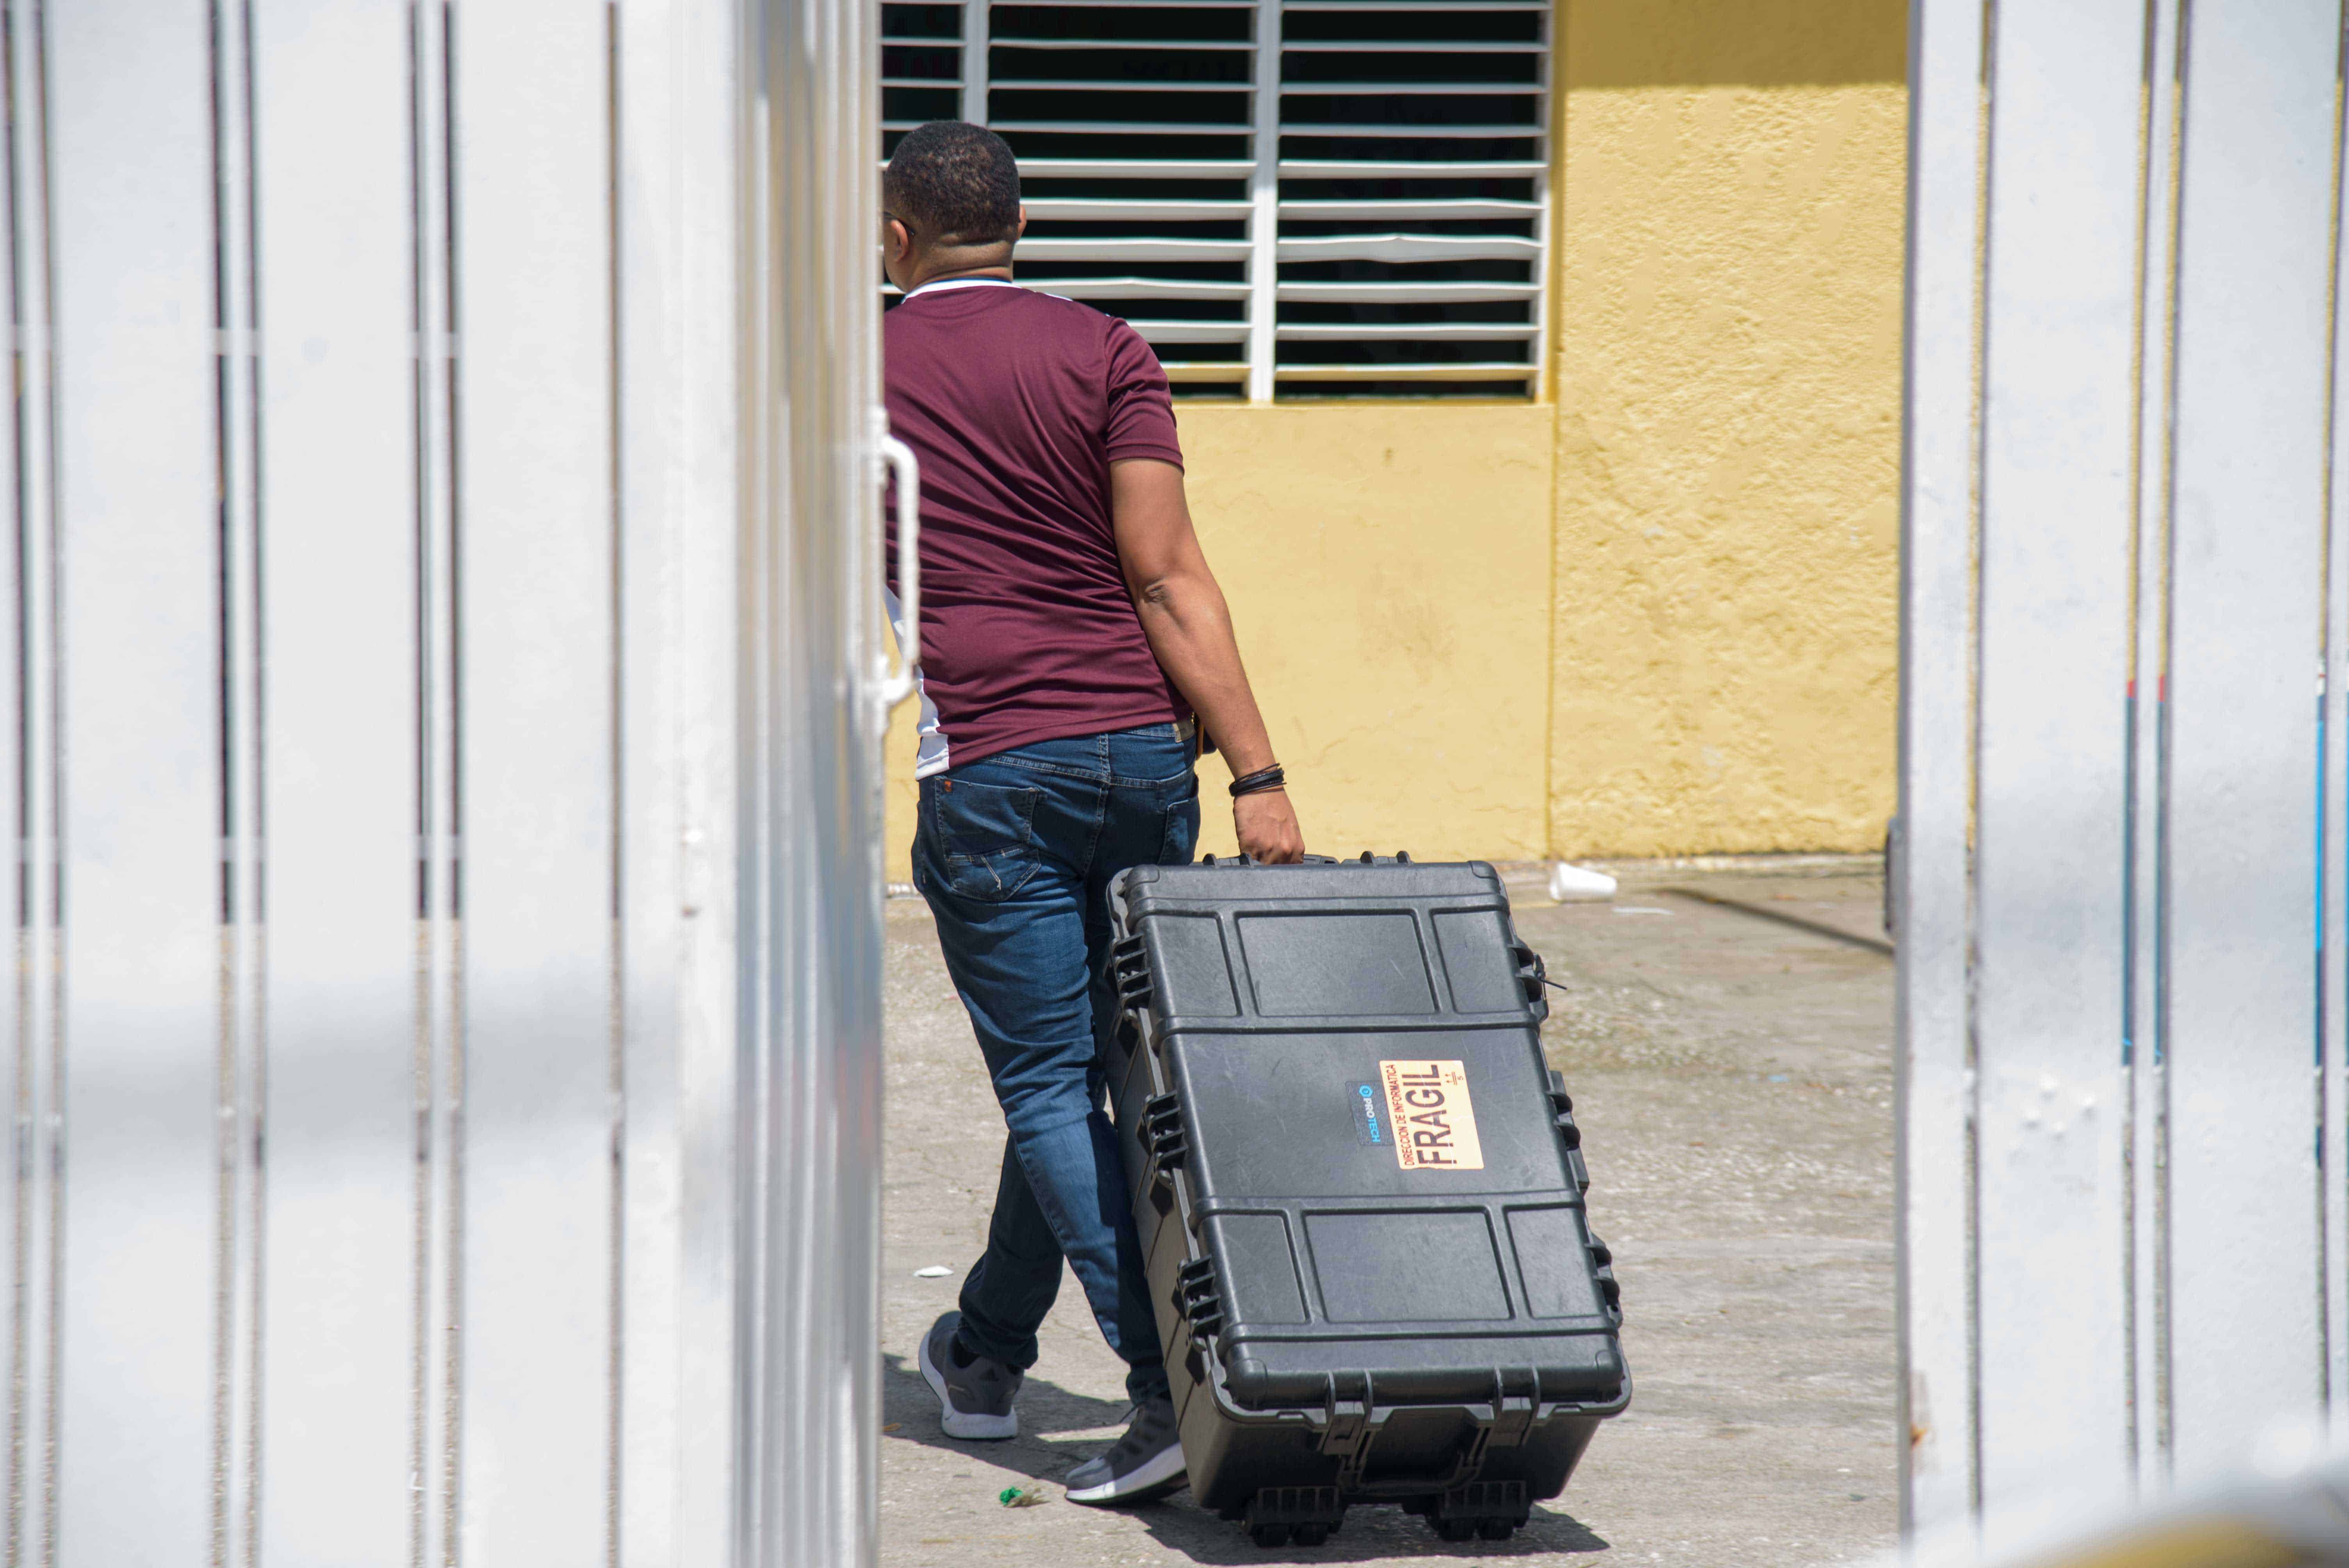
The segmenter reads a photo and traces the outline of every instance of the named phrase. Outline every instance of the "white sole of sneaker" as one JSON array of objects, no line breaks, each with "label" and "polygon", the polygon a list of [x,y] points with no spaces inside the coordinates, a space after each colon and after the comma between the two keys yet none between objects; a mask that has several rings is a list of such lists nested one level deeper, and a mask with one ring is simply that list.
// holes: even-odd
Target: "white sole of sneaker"
[{"label": "white sole of sneaker", "polygon": [[1096,1505],[1136,1503],[1149,1501],[1177,1489],[1185,1480],[1185,1461],[1179,1443],[1167,1448],[1128,1474],[1094,1487],[1069,1491],[1066,1495],[1069,1501]]},{"label": "white sole of sneaker", "polygon": [[931,1360],[926,1335],[917,1347],[917,1361],[923,1377],[941,1403],[941,1428],[947,1436],[967,1440],[1001,1440],[1015,1438],[1019,1434],[1017,1409],[1000,1416],[958,1412],[953,1406],[943,1377]]}]

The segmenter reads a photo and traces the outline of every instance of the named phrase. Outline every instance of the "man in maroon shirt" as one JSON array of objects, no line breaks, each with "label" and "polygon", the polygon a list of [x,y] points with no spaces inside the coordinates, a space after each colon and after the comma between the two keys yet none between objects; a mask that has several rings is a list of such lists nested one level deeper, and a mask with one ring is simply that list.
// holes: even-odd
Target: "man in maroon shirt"
[{"label": "man in maroon shirt", "polygon": [[1134,1416],[1123,1439],[1066,1477],[1071,1501],[1138,1502],[1180,1486],[1185,1470],[1115,1136],[1103,1109],[1103,1049],[1115,1013],[1105,978],[1108,882],[1133,864],[1188,861],[1199,822],[1194,761],[1202,726],[1230,762],[1235,826],[1241,849],[1268,862],[1299,861],[1303,840],[1240,660],[1226,606],[1192,531],[1167,379],[1148,346],[1123,321],[1011,282],[1011,252],[1026,223],[1013,153],[988,130],[944,121],[910,132],[892,157],[884,185],[885,270],[905,297],[885,320],[885,379],[891,428],[921,459],[923,715],[914,876],[936,916],[943,954],[985,1055],[1009,1133],[986,1252],[918,1349],[948,1435],[982,1440],[1017,1435],[1016,1398],[1066,1260],[1110,1344],[1127,1361]]}]

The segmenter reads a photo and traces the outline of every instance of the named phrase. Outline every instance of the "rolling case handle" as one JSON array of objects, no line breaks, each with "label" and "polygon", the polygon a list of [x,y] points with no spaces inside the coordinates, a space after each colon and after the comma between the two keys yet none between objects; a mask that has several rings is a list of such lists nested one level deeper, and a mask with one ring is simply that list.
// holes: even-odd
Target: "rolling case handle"
[{"label": "rolling case handle", "polygon": [[[1211,852],[1202,856],[1198,863],[1202,865],[1218,865],[1229,867],[1254,867],[1261,864],[1250,854],[1244,852],[1237,856],[1219,856]],[[1340,858],[1324,854],[1306,853],[1299,863],[1306,865],[1333,865],[1343,863]],[[1365,850],[1355,863],[1377,864],[1376,855]],[[1394,864],[1408,865],[1412,863],[1409,851],[1398,851],[1394,857]]]}]

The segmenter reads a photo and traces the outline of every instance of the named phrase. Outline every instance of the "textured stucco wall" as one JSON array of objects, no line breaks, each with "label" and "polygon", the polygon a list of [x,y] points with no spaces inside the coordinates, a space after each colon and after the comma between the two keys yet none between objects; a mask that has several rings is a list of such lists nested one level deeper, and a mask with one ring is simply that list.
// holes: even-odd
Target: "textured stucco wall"
[{"label": "textured stucco wall", "polygon": [[1896,649],[1898,437],[1905,164],[1905,5],[1880,0],[1564,0],[1557,272],[1557,497],[1551,841],[1559,855],[1872,847],[1892,809]]},{"label": "textured stucco wall", "polygon": [[[1408,850],[1420,858],[1535,859],[1542,855],[1554,412],[1547,406],[1383,404],[1178,405],[1191,505],[1205,549],[1231,604],[1242,650],[1314,852]],[[914,820],[909,704],[890,736],[889,875],[903,881]],[[1214,757],[1202,767],[1203,850],[1233,851],[1226,772]]]}]

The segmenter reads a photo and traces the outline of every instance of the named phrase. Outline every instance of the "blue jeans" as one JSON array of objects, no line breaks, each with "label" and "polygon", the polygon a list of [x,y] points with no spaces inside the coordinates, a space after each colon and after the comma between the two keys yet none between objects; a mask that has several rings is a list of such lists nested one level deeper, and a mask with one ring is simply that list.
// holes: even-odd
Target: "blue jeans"
[{"label": "blue jeans", "polygon": [[1191,744],[1174,724],[1040,742],[988,757],[922,781],[913,874],[934,913],[946,963],[980,1043],[1009,1132],[986,1251],[962,1285],[962,1336],[971,1350],[1024,1370],[1038,1359],[1036,1334],[1058,1293],[1064,1257],[1075,1274],[1109,1345],[1129,1364],[1128,1395],[1138,1401],[1164,1396],[1168,1387],[1115,1133],[1104,1110],[1105,1050],[1116,1012],[1103,973],[1111,936],[1105,891],[1115,875],[1136,864],[1188,862],[1197,836],[1199,809]]}]

